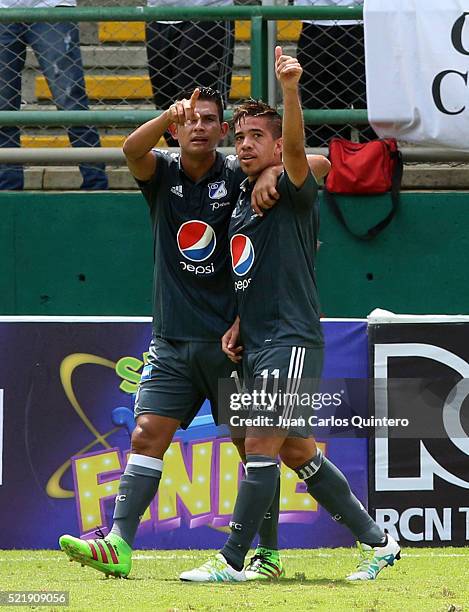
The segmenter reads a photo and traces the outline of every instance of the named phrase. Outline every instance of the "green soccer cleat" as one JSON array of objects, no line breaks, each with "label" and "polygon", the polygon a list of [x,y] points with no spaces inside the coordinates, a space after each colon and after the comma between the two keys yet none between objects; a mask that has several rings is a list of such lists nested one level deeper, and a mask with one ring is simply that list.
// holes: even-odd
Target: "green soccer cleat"
[{"label": "green soccer cleat", "polygon": [[352,581],[361,581],[374,580],[382,569],[388,566],[393,566],[395,561],[400,559],[400,548],[397,542],[388,533],[386,541],[383,545],[373,547],[357,542],[357,545],[361,556],[361,560],[357,567],[357,571],[347,576],[347,580]]},{"label": "green soccer cleat", "polygon": [[234,582],[245,581],[246,577],[243,569],[238,571],[229,565],[221,553],[220,552],[201,566],[195,569],[181,573],[180,578],[181,581],[190,582]]},{"label": "green soccer cleat", "polygon": [[124,540],[115,534],[110,533],[104,538],[84,540],[68,535],[64,535],[59,538],[59,543],[60,547],[69,558],[70,561],[75,561],[88,566],[109,576],[113,576],[117,578],[126,578],[130,572],[132,563],[132,550]]},{"label": "green soccer cleat", "polygon": [[245,573],[247,581],[262,580],[275,580],[279,579],[285,575],[285,571],[278,551],[262,547],[258,547],[255,551],[254,555],[245,569]]}]

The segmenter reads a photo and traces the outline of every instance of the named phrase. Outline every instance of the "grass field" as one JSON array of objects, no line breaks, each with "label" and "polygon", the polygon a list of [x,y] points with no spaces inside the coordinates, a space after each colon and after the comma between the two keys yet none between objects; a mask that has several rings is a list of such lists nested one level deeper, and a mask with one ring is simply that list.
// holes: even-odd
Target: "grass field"
[{"label": "grass field", "polygon": [[[373,583],[347,583],[343,577],[354,567],[357,557],[352,549],[283,550],[283,557],[288,577],[276,583],[248,583],[212,585],[179,583],[178,576],[180,571],[194,567],[206,560],[209,551],[140,551],[135,553],[131,577],[126,580],[107,579],[89,568],[82,568],[76,563],[69,563],[63,554],[55,551],[0,551],[0,590],[39,590],[52,591],[65,590],[70,592],[70,610],[120,611],[163,610],[174,612],[190,610],[283,611],[301,612],[308,610],[339,612],[353,610],[372,612],[390,611],[429,612],[454,612],[469,611],[469,548],[405,549],[401,560],[392,568],[386,568]],[[65,609],[40,607],[35,609]]]}]

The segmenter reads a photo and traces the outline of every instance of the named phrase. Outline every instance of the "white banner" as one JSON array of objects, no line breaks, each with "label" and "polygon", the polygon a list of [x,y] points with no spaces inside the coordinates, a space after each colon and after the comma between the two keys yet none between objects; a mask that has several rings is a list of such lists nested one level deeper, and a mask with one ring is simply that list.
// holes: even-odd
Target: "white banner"
[{"label": "white banner", "polygon": [[364,9],[367,97],[368,112],[371,125],[380,137],[393,137],[417,144],[449,147],[462,150],[469,150],[469,0],[365,0]]}]

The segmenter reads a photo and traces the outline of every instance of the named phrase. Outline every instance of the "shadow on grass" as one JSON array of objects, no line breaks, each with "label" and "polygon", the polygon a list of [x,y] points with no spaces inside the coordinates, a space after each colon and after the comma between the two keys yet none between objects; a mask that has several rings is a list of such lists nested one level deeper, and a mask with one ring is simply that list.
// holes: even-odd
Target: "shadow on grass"
[{"label": "shadow on grass", "polygon": [[353,588],[353,584],[345,579],[318,578],[312,579],[282,578],[281,580],[263,581],[227,582],[222,583],[210,582],[194,582],[182,581],[176,578],[158,578],[154,576],[138,577],[127,579],[134,581],[153,581],[159,583],[177,584],[190,588],[190,586],[205,587],[216,587],[223,588],[227,586],[242,588],[246,586],[260,588],[270,588],[273,586],[296,586],[300,585],[311,586],[325,586]]},{"label": "shadow on grass", "polygon": [[[283,578],[279,581],[273,583],[275,584],[288,585],[329,586],[328,585],[336,587],[345,587],[349,588],[353,586],[351,582],[344,579],[317,578],[311,579],[299,579],[294,577],[292,578]],[[273,582],[263,583],[262,584],[267,586]]]}]

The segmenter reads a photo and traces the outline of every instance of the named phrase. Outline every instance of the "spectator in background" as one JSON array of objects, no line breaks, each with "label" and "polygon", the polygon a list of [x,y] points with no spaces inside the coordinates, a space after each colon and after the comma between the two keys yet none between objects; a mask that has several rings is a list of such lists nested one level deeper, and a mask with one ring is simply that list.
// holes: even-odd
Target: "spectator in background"
[{"label": "spectator in background", "polygon": [[[184,92],[192,89],[196,86],[210,87],[221,92],[225,106],[229,96],[233,60],[234,38],[234,21],[156,21],[146,23],[146,36],[149,73],[156,108],[166,109]],[[185,0],[148,0],[148,6],[165,7],[181,7],[185,6],[202,7],[229,6],[233,4],[233,0],[193,0],[189,3]],[[179,146],[168,131],[165,135],[168,146]]]},{"label": "spectator in background", "polygon": [[[59,110],[87,110],[88,106],[80,48],[79,29],[77,23],[65,22],[53,23],[39,22],[37,23],[18,23],[0,24],[0,110],[20,110],[21,101],[22,71],[25,64],[27,44],[33,49],[42,72],[47,80],[54,102]],[[104,164],[81,164],[80,169],[83,180],[81,188],[91,190],[101,190],[109,188]],[[0,167],[0,190],[22,190],[24,185],[24,175],[22,166],[3,163]],[[68,128],[68,134],[73,147],[100,147],[100,139],[96,128],[87,126]],[[76,6],[76,0],[0,0],[0,8],[31,8],[65,6]],[[0,132],[0,147],[20,147],[20,130],[16,127],[1,127]]]},{"label": "spectator in background", "polygon": [[[354,20],[320,21],[305,21],[302,25],[302,29],[298,44],[297,59],[303,67],[303,75],[300,83],[300,87],[303,109],[342,109],[347,108],[362,109],[366,108],[365,63],[364,56],[364,34],[362,22]],[[333,135],[350,139],[351,135],[350,125],[314,126],[305,126],[307,147],[326,146]],[[363,0],[294,0],[295,6],[324,6],[345,7],[359,4],[363,5]],[[367,140],[377,137],[370,127],[364,127],[360,132],[360,139]]]}]

